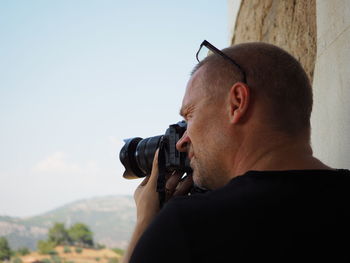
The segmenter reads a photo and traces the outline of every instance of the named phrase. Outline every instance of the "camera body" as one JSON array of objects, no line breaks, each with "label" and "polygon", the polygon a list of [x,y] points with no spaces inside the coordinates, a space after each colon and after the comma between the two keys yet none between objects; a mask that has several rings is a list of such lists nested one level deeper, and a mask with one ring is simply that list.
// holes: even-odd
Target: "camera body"
[{"label": "camera body", "polygon": [[179,152],[176,148],[176,144],[180,139],[186,130],[187,126],[186,121],[181,121],[177,123],[169,126],[164,135],[155,136],[143,139],[139,137],[131,138],[125,140],[125,144],[122,148],[119,155],[120,160],[125,168],[125,171],[122,177],[129,179],[144,177],[151,174],[153,160],[155,152],[159,147],[159,155],[163,157],[158,162],[159,167],[171,174],[174,171],[186,173],[191,173],[192,171],[186,152]]}]

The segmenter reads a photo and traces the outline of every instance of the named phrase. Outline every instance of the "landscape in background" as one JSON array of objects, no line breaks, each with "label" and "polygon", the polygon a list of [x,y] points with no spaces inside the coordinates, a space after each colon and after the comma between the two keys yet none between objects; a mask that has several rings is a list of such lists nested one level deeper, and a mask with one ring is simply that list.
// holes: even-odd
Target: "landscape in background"
[{"label": "landscape in background", "polygon": [[[5,216],[0,216],[0,258],[4,245],[2,241],[5,239],[9,247],[12,251],[11,261],[17,261],[14,263],[27,262],[63,263],[66,262],[91,262],[108,263],[118,262],[124,248],[125,249],[134,226],[136,218],[134,201],[131,196],[108,196],[104,197],[99,197],[77,201],[40,215],[26,218],[17,218]],[[37,245],[44,242],[49,243],[49,232],[52,237],[52,230],[57,224],[64,227],[68,231],[76,225],[83,225],[87,227],[93,235],[93,245],[89,243],[74,243],[75,247],[70,247],[73,243],[66,240],[53,244],[58,246],[49,247],[45,253],[39,253]]]},{"label": "landscape in background", "polygon": [[[109,249],[101,247],[99,248],[85,248],[77,246],[56,246],[55,248],[46,253],[39,252],[35,251],[31,251],[22,249],[18,251],[12,251],[11,256],[9,259],[0,260],[0,262],[23,263],[119,263],[121,258],[123,254],[123,250],[117,249]],[[2,245],[1,238],[0,241],[0,257],[4,256],[3,252],[4,252]]]}]

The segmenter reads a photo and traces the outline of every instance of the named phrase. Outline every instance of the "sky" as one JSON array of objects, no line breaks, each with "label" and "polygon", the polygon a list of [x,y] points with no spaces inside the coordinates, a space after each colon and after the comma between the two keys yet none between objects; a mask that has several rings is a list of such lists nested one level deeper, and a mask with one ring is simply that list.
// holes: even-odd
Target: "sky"
[{"label": "sky", "polygon": [[64,0],[57,1],[37,0],[1,0],[0,5],[0,215],[26,217],[40,214],[76,200],[109,195],[132,195],[140,180],[127,180],[122,177],[124,169],[118,157],[125,138],[138,137],[144,138],[163,134],[170,124],[178,122],[181,118],[178,113],[190,73],[196,62],[195,55],[201,42],[205,39],[221,49],[228,46],[228,14],[226,1],[196,0],[160,1]]}]

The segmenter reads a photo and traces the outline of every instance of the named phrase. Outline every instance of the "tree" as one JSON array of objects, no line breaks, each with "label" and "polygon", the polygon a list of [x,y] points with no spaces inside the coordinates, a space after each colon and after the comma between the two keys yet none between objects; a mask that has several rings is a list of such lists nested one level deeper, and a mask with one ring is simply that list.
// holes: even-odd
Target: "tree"
[{"label": "tree", "polygon": [[63,223],[55,223],[53,227],[49,229],[48,237],[48,241],[54,242],[57,245],[61,245],[70,243],[69,242],[69,236],[67,231]]},{"label": "tree", "polygon": [[39,240],[37,244],[37,248],[39,253],[42,254],[53,254],[55,251],[55,242],[49,241]]},{"label": "tree", "polygon": [[85,224],[81,223],[76,223],[68,230],[68,234],[70,239],[75,245],[92,246],[93,246],[93,234],[90,230]]},{"label": "tree", "polygon": [[9,260],[11,256],[11,250],[7,240],[5,237],[0,237],[0,260],[2,261]]},{"label": "tree", "polygon": [[26,255],[30,253],[30,250],[28,248],[24,247],[19,247],[21,248],[18,248],[16,252],[17,252],[18,255],[22,256]]}]

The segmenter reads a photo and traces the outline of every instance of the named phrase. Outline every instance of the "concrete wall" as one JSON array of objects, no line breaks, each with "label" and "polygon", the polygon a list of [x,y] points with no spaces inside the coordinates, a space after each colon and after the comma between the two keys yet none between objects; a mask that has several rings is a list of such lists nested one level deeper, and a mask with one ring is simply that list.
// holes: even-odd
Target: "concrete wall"
[{"label": "concrete wall", "polygon": [[333,167],[337,167],[350,168],[350,0],[318,0],[316,5],[317,15],[317,55],[313,85],[314,97],[314,108],[311,121],[312,125],[312,143],[315,155]]},{"label": "concrete wall", "polygon": [[230,28],[229,45],[250,41],[262,41],[272,43],[282,47],[299,59],[313,82],[314,106],[311,120],[312,126],[312,144],[314,151],[314,155],[329,165],[338,168],[350,168],[350,56],[350,0],[246,0],[228,0]]}]

